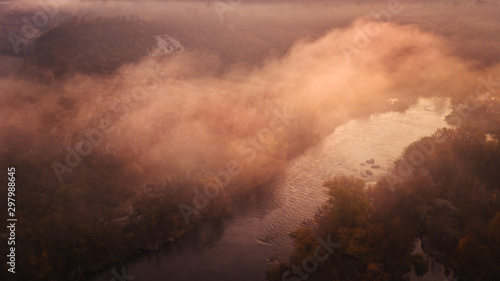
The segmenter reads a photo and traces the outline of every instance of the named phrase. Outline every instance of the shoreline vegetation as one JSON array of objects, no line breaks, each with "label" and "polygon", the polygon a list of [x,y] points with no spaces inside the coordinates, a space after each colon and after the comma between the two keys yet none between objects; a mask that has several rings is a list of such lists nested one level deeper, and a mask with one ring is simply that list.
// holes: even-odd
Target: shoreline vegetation
[{"label": "shoreline vegetation", "polygon": [[[413,273],[417,276],[423,276],[430,268],[423,254],[413,254],[417,240],[421,241],[424,252],[444,267],[446,276],[455,280],[498,280],[500,276],[500,192],[499,186],[500,148],[497,131],[488,138],[483,131],[461,128],[449,129],[443,128],[435,132],[434,136],[446,136],[446,141],[436,145],[435,149],[418,168],[429,173],[414,173],[403,181],[392,186],[384,179],[379,180],[376,185],[366,188],[363,179],[347,176],[340,176],[324,183],[328,190],[329,200],[323,207],[313,227],[299,228],[291,234],[295,241],[295,250],[288,263],[272,264],[267,271],[269,280],[281,280],[284,272],[291,271],[292,265],[300,265],[308,257],[313,255],[312,251],[318,244],[316,238],[331,235],[332,242],[341,245],[327,260],[319,263],[317,271],[310,274],[304,271],[289,275],[288,281],[306,274],[310,280],[409,280],[408,274]],[[409,153],[427,138],[423,138],[408,146],[398,161],[408,158]]]},{"label": "shoreline vegetation", "polygon": [[[200,105],[201,110],[187,117],[196,125],[204,121],[213,143],[219,145],[196,162],[189,171],[184,169],[182,160],[151,163],[140,155],[152,144],[159,148],[150,154],[163,153],[168,139],[174,135],[170,130],[181,117],[174,115],[161,115],[162,123],[154,124],[154,130],[161,132],[142,143],[121,142],[120,137],[127,136],[128,124],[119,123],[124,114],[118,110],[109,113],[118,133],[106,135],[106,143],[98,145],[61,181],[54,175],[53,162],[68,156],[85,137],[84,130],[95,128],[98,117],[83,118],[81,124],[73,120],[86,114],[83,100],[90,98],[101,99],[97,94],[114,95],[132,85],[123,80],[109,80],[110,85],[98,85],[91,94],[83,88],[72,93],[66,91],[63,80],[76,73],[81,77],[102,76],[104,80],[119,67],[140,61],[154,42],[153,36],[167,31],[141,20],[124,17],[86,19],[72,17],[54,25],[21,54],[25,56],[19,75],[39,82],[27,93],[23,92],[25,85],[18,85],[8,103],[14,108],[23,108],[25,112],[18,113],[8,125],[2,126],[0,161],[2,167],[15,167],[18,176],[16,193],[22,207],[17,213],[19,224],[16,240],[24,242],[16,250],[18,265],[24,269],[16,274],[17,280],[81,280],[142,251],[153,250],[184,235],[201,221],[230,216],[233,200],[268,182],[285,168],[287,162],[321,139],[308,115],[273,131],[273,137],[252,145],[249,140],[257,142],[259,131],[268,127],[274,115],[262,109],[274,102],[273,93],[239,97],[238,108],[209,109],[210,103]],[[291,258],[291,264],[300,264],[317,246],[317,237],[330,237],[341,246],[326,260],[319,263],[317,272],[310,275],[310,280],[335,277],[339,280],[404,280],[411,269],[421,276],[428,270],[422,255],[411,254],[416,239],[420,239],[426,252],[463,280],[499,280],[500,199],[498,190],[500,159],[500,148],[498,144],[498,122],[484,123],[497,109],[485,106],[485,115],[480,107],[461,129],[443,129],[448,141],[436,146],[436,151],[420,166],[430,172],[427,176],[413,175],[392,189],[382,180],[366,191],[362,180],[345,176],[326,182],[331,200],[323,207],[314,227],[297,229],[294,233],[296,251]],[[194,188],[202,188],[208,181],[218,185],[220,193],[187,222],[179,210],[180,203],[193,206]],[[252,158],[252,164],[244,165],[244,172],[235,175],[227,186],[222,186],[212,171],[224,170],[235,154],[241,164]],[[217,109],[230,115],[247,106],[255,110],[250,114],[236,117],[220,125]],[[269,269],[270,280],[279,280],[290,264],[282,263]],[[56,84],[58,92],[44,95],[48,85]],[[408,107],[406,103],[396,103],[392,108],[402,111]],[[44,98],[52,108],[37,108]],[[357,113],[344,117],[349,120],[369,113]],[[483,123],[483,133],[471,128]],[[7,272],[7,265],[4,261],[1,276]],[[170,153],[178,157],[198,155]],[[191,127],[184,127],[174,132],[188,131]],[[6,214],[2,213],[0,219],[6,221]],[[379,111],[391,110],[384,105]],[[231,95],[220,94],[222,100]],[[239,145],[247,140],[242,150]]]},{"label": "shoreline vegetation", "polygon": [[[500,160],[500,148],[495,131],[486,133],[466,128],[442,129],[435,134],[446,135],[446,141],[436,145],[435,150],[419,168],[429,170],[427,177],[416,173],[394,187],[394,192],[383,179],[373,187],[364,191],[361,179],[342,177],[326,182],[331,199],[322,210],[322,216],[316,218],[317,225],[313,228],[301,228],[294,232],[296,251],[291,259],[293,264],[301,262],[317,246],[316,237],[332,236],[332,240],[341,246],[328,260],[321,263],[317,272],[310,275],[310,280],[319,280],[326,276],[346,280],[353,277],[362,280],[403,280],[413,269],[418,276],[428,271],[422,255],[412,254],[416,239],[421,239],[425,252],[444,265],[448,272],[453,271],[459,280],[472,280],[478,276],[484,280],[497,280],[500,261],[494,259],[500,252],[496,237],[500,237],[500,196],[498,187]],[[59,183],[53,174],[51,163],[58,150],[43,150],[44,142],[13,131],[2,159],[13,159],[17,172],[32,176],[19,178],[19,185],[33,187],[33,189],[19,189],[18,196],[22,196],[25,207],[19,214],[22,230],[19,240],[30,247],[19,247],[19,263],[30,265],[29,269],[19,273],[30,280],[45,280],[50,276],[56,280],[79,280],[87,278],[111,264],[120,262],[142,250],[155,249],[161,244],[180,237],[199,221],[230,215],[233,198],[267,182],[282,169],[287,158],[299,154],[305,143],[295,136],[284,134],[280,140],[290,145],[269,144],[275,148],[257,155],[255,161],[260,165],[253,165],[244,173],[235,177],[232,185],[222,189],[220,194],[187,225],[178,209],[180,203],[191,203],[193,196],[190,186],[201,186],[208,177],[168,177],[167,182],[142,184],[141,180],[149,169],[136,163],[124,166],[117,156],[111,158],[102,151],[95,151],[64,183]],[[281,280],[281,274],[291,265],[282,263],[269,269],[269,280]],[[409,146],[403,155],[418,145],[418,141]],[[21,153],[23,147],[34,148]]]},{"label": "shoreline vegetation", "polygon": [[[279,143],[269,144],[269,148],[255,156],[255,165],[245,166],[245,172],[231,178],[231,183],[225,187],[221,186],[219,195],[210,200],[209,204],[196,215],[191,216],[189,226],[185,221],[179,209],[180,204],[193,205],[193,188],[202,190],[205,182],[210,181],[220,184],[213,176],[204,176],[199,170],[191,175],[181,174],[175,178],[171,173],[163,183],[140,183],[153,168],[138,164],[124,165],[120,154],[113,157],[97,149],[81,163],[77,170],[65,177],[63,182],[59,182],[54,175],[51,164],[57,155],[56,150],[36,149],[36,145],[43,146],[43,141],[39,140],[37,145],[30,136],[20,135],[15,137],[11,134],[12,143],[8,143],[2,162],[6,166],[11,166],[10,159],[15,163],[17,173],[31,176],[19,177],[18,186],[28,186],[32,189],[19,189],[17,195],[23,199],[24,208],[19,213],[19,220],[23,231],[19,233],[19,239],[27,247],[19,246],[18,263],[30,265],[16,275],[27,280],[45,280],[50,277],[54,280],[82,280],[110,265],[120,262],[142,251],[155,250],[162,244],[179,238],[202,220],[219,218],[230,215],[234,198],[242,196],[254,188],[264,184],[281,172],[288,155],[299,155],[300,146],[286,145],[290,138],[284,130]],[[23,147],[34,147],[31,151],[21,152]],[[289,151],[290,147],[294,147],[295,151]]]},{"label": "shoreline vegetation", "polygon": [[[275,175],[280,173],[285,159],[268,153],[258,155],[255,160],[259,164],[247,167],[245,172],[232,178],[228,187],[221,187],[218,196],[210,200],[206,208],[200,209],[199,214],[191,216],[189,226],[185,221],[179,209],[181,203],[192,206],[193,188],[203,189],[203,182],[210,181],[217,182],[213,177],[196,174],[190,178],[169,176],[167,182],[159,183],[141,184],[138,180],[146,175],[146,168],[139,165],[123,166],[118,159],[110,158],[96,151],[61,183],[55,177],[51,167],[53,157],[32,151],[20,153],[21,148],[32,144],[19,141],[10,145],[8,155],[1,159],[14,159],[18,173],[32,176],[19,177],[18,185],[34,187],[31,189],[19,189],[17,195],[23,198],[24,208],[18,214],[22,230],[19,234],[19,240],[30,247],[18,246],[19,263],[29,265],[26,269],[16,274],[28,280],[45,280],[50,277],[54,280],[82,280],[111,264],[118,263],[142,251],[155,250],[162,244],[179,238],[202,220],[209,220],[231,215],[231,208],[234,198],[243,196],[249,191],[268,182]],[[281,155],[287,154],[283,150]],[[25,140],[30,138],[19,137]]]},{"label": "shoreline vegetation", "polygon": [[[66,164],[71,152],[74,157],[78,152],[78,144],[87,139],[88,130],[96,131],[96,120],[90,119],[69,128],[57,124],[61,111],[69,123],[84,110],[77,107],[86,97],[69,96],[63,91],[57,98],[55,107],[39,113],[39,124],[22,123],[3,127],[0,163],[5,167],[14,166],[20,176],[16,184],[27,188],[19,188],[16,194],[22,200],[23,208],[18,214],[20,229],[17,240],[24,242],[17,247],[17,261],[26,269],[15,274],[19,280],[80,280],[104,268],[134,255],[139,251],[156,249],[162,244],[179,238],[201,220],[219,218],[230,214],[234,199],[267,182],[282,171],[287,160],[299,154],[319,139],[307,121],[296,122],[284,120],[290,113],[276,107],[271,113],[264,110],[268,104],[253,97],[243,97],[241,103],[260,112],[255,116],[234,116],[232,120],[221,125],[211,109],[189,117],[198,122],[209,115],[215,118],[204,123],[218,147],[210,147],[211,153],[201,154],[189,171],[173,164],[159,166],[143,159],[141,154],[150,143],[131,144],[120,141],[119,137],[127,134],[127,128],[119,128],[124,114],[120,111],[110,111],[110,121],[115,128],[112,134],[93,138],[101,139],[68,173],[64,170],[64,181],[59,181],[60,174],[54,174],[54,160]],[[49,30],[36,40],[25,60],[21,74],[42,81],[41,85],[63,83],[63,74],[94,75],[112,72],[120,65],[136,61],[148,51],[135,41],[131,51],[129,43],[133,38],[148,44],[156,30],[142,21],[123,17],[87,19],[73,17]],[[212,171],[224,170],[233,155],[245,171],[232,177],[228,185],[220,188],[217,196],[187,223],[179,209],[180,204],[193,205],[193,189],[202,189],[206,182],[220,183]],[[162,119],[164,123],[157,125],[157,134],[168,138],[182,116],[172,114]],[[36,92],[14,97],[17,104],[26,101],[34,105],[43,98]],[[262,138],[258,131],[268,127],[272,119],[278,118],[285,124],[274,124],[272,137]],[[63,41],[71,44],[65,52],[61,52]],[[174,159],[173,163],[182,163],[183,159]],[[123,81],[111,81],[121,85]],[[50,128],[50,133],[41,128]]]},{"label": "shoreline vegetation", "polygon": [[[31,248],[19,247],[19,263],[30,264],[30,269],[19,273],[32,280],[43,280],[51,276],[57,280],[80,280],[135,255],[141,251],[157,249],[160,245],[182,236],[201,220],[218,218],[230,215],[233,199],[268,181],[283,168],[287,158],[297,155],[307,146],[303,139],[283,132],[281,140],[289,145],[270,144],[269,149],[255,157],[256,165],[249,166],[245,172],[235,177],[231,185],[221,189],[221,193],[187,225],[178,208],[180,203],[192,204],[193,194],[190,187],[195,186],[201,187],[210,177],[180,175],[176,177],[170,175],[165,182],[144,184],[140,180],[151,167],[143,167],[136,163],[124,166],[118,156],[111,157],[98,149],[63,183],[59,183],[53,174],[51,163],[58,150],[43,150],[44,141],[39,139],[36,145],[31,137],[13,132],[2,159],[13,159],[18,173],[33,173],[31,177],[21,177],[18,185],[34,187],[31,189],[18,189],[26,207],[19,213],[22,230],[18,236]],[[428,270],[422,256],[411,254],[416,239],[421,239],[425,252],[444,265],[447,270],[468,279],[475,267],[467,266],[467,255],[480,253],[492,257],[499,252],[491,238],[500,235],[498,228],[500,198],[495,183],[500,181],[495,173],[500,165],[500,151],[497,135],[492,130],[486,133],[468,128],[441,129],[439,133],[447,136],[447,141],[436,146],[435,151],[420,168],[430,171],[430,178],[415,174],[395,186],[394,193],[382,179],[369,190],[360,191],[360,180],[348,177],[335,179],[326,183],[330,190],[331,199],[323,209],[314,229],[302,228],[294,232],[296,252],[292,257],[293,263],[298,263],[315,248],[315,237],[327,237],[330,233],[334,242],[351,248],[342,248],[322,264],[310,280],[329,275],[338,263],[346,270],[335,273],[338,278],[356,278],[348,274],[357,269],[367,281],[377,275],[404,279],[413,269],[420,276]],[[281,280],[281,274],[291,265],[283,263],[269,268],[269,280]],[[332,203],[355,200],[355,207]],[[486,273],[493,268],[473,263]],[[33,147],[31,151],[20,152],[23,147]],[[464,210],[474,210],[473,214],[463,214]],[[403,154],[419,144],[415,142]]]}]

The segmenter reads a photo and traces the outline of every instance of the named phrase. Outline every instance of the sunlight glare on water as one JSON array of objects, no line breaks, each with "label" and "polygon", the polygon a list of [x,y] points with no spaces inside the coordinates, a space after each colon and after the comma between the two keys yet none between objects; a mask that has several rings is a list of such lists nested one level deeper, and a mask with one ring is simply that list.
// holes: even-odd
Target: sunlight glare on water
[{"label": "sunlight glare on water", "polygon": [[[258,189],[236,204],[233,217],[217,221],[205,222],[174,243],[165,244],[159,251],[143,253],[124,263],[130,276],[141,276],[140,280],[156,281],[165,280],[241,280],[246,281],[265,280],[266,263],[278,260],[287,260],[293,248],[289,233],[301,225],[305,221],[310,220],[327,198],[321,183],[335,175],[346,174],[364,177],[367,182],[375,182],[389,170],[393,162],[401,153],[406,146],[424,136],[430,135],[438,128],[447,127],[443,117],[450,112],[450,101],[446,99],[422,99],[403,113],[392,112],[374,115],[364,119],[351,120],[338,128],[318,145],[310,148],[303,154],[290,162],[284,175],[271,183]],[[108,281],[112,277],[107,270],[92,280],[97,281],[104,280]],[[372,159],[380,168],[373,168],[364,161]],[[367,175],[366,170],[370,170],[373,175]]]}]

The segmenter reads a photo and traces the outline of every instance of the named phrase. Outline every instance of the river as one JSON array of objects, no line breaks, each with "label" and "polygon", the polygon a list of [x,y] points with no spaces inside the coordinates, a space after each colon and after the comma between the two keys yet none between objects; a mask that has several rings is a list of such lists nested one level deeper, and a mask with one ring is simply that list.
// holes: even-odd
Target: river
[{"label": "river", "polygon": [[[443,117],[450,112],[449,100],[440,99],[422,99],[403,113],[392,112],[374,115],[368,118],[352,120],[340,126],[317,146],[312,147],[289,163],[284,175],[267,185],[260,187],[243,199],[236,201],[232,217],[218,220],[204,222],[175,242],[163,244],[158,251],[144,252],[115,266],[115,276],[110,268],[95,276],[92,281],[128,280],[143,281],[194,281],[201,280],[220,281],[224,280],[253,281],[265,281],[267,263],[278,260],[287,260],[292,250],[292,241],[288,234],[303,223],[311,219],[327,198],[321,183],[335,175],[346,174],[364,177],[368,184],[374,183],[390,169],[394,160],[399,157],[406,146],[421,137],[429,135],[438,128],[448,127]],[[364,161],[373,159],[380,168],[373,169]],[[122,268],[127,276],[122,276]]]}]

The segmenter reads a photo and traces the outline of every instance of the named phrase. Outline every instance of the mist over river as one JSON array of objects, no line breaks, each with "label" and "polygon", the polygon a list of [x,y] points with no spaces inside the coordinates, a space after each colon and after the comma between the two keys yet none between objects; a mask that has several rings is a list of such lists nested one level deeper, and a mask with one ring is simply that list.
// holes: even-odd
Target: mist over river
[{"label": "mist over river", "polygon": [[[500,281],[500,35],[500,1],[490,0],[123,0],[0,0],[0,161],[2,186],[0,221],[7,223],[0,232],[0,281],[227,281],[333,281],[407,280],[412,281]],[[400,174],[382,181],[396,169]]]},{"label": "mist over river", "polygon": [[[232,217],[219,220],[203,222],[176,242],[163,244],[159,250],[142,253],[119,264],[107,268],[90,280],[96,281],[116,279],[112,272],[114,268],[120,277],[124,268],[128,277],[136,276],[133,280],[161,281],[166,280],[184,281],[205,280],[228,280],[257,281],[265,280],[267,264],[274,261],[287,260],[293,249],[292,240],[288,234],[297,227],[311,219],[327,198],[321,183],[335,175],[348,174],[362,177],[370,184],[374,183],[391,169],[393,161],[398,158],[405,147],[421,137],[429,135],[438,128],[447,127],[443,117],[450,112],[450,102],[446,99],[421,99],[418,103],[402,113],[395,112],[373,115],[369,118],[352,120],[340,126],[317,146],[312,147],[289,163],[286,172],[272,182],[256,189],[253,193],[236,201]],[[381,168],[373,168],[364,162],[371,159]]]}]

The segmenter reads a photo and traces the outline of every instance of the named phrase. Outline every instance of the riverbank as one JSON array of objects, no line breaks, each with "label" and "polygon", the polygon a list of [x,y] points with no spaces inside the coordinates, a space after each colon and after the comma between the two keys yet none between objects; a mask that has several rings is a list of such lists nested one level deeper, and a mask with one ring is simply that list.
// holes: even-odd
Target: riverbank
[{"label": "riverbank", "polygon": [[[352,120],[338,127],[334,133],[326,138],[319,144],[309,148],[303,153],[291,160],[284,171],[275,179],[247,193],[246,197],[233,203],[232,216],[214,221],[205,221],[174,243],[167,243],[157,251],[142,253],[129,262],[115,265],[115,270],[125,266],[128,273],[152,281],[161,280],[167,274],[174,280],[225,280],[231,278],[241,280],[264,280],[266,275],[266,263],[285,261],[293,251],[293,241],[288,234],[315,215],[318,208],[328,199],[321,186],[323,181],[337,174],[347,173],[361,176],[367,168],[372,170],[373,176],[366,175],[365,181],[375,182],[387,172],[392,163],[406,146],[419,137],[432,133],[435,129],[446,125],[442,118],[447,111],[445,102],[436,102],[430,99],[423,100],[403,113],[394,112],[375,115],[369,118]],[[109,270],[91,280],[98,281],[107,281],[112,277]],[[360,165],[373,158],[379,169],[371,169],[372,165],[364,166]]]},{"label": "riverbank", "polygon": [[[477,130],[460,129],[442,129],[429,138],[424,138],[410,145],[402,154],[402,158],[411,161],[407,157],[417,147],[421,147],[429,139],[440,135],[442,141],[434,146],[431,153],[422,159],[419,167],[428,173],[413,173],[405,177],[404,181],[396,183],[382,179],[364,191],[365,181],[352,177],[340,176],[324,183],[330,197],[322,215],[316,219],[315,226],[296,229],[294,233],[295,249],[289,264],[281,264],[270,268],[268,275],[271,280],[281,280],[281,276],[290,275],[291,264],[302,264],[303,269],[312,276],[309,280],[324,280],[329,277],[338,280],[386,280],[379,277],[401,280],[407,275],[425,276],[430,266],[429,262],[439,263],[443,268],[444,277],[456,280],[497,280],[500,276],[500,250],[497,240],[500,229],[500,192],[496,168],[500,166],[500,159],[496,156],[500,150],[498,136],[487,139],[485,134]],[[340,245],[337,249],[326,254],[327,258],[315,263],[312,270],[307,258],[312,256],[312,249],[318,246],[317,237],[327,237]],[[415,251],[416,241],[421,241],[421,252]],[[294,271],[295,276],[306,273]],[[395,166],[403,160],[397,160]]]}]

